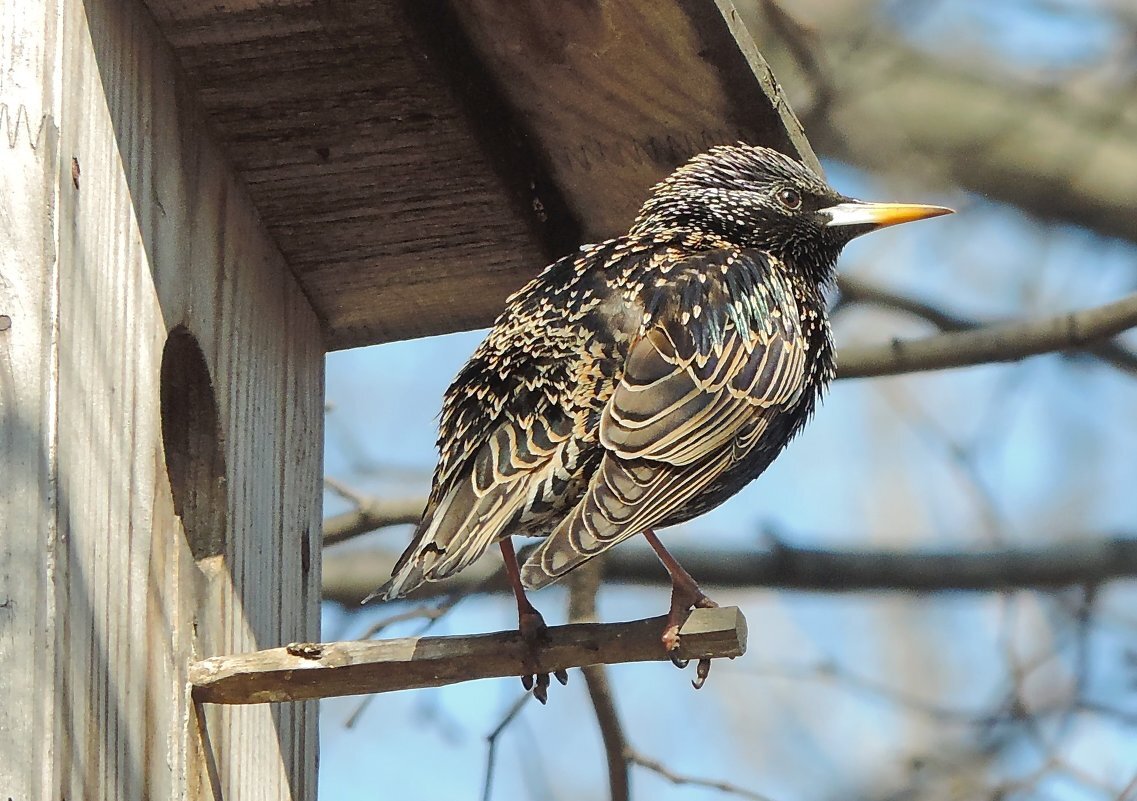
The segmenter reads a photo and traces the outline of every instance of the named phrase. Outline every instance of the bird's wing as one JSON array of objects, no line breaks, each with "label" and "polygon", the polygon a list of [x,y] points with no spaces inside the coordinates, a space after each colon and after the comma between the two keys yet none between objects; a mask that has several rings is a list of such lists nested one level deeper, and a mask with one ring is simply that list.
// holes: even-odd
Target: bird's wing
[{"label": "bird's wing", "polygon": [[561,402],[570,393],[582,334],[573,324],[583,312],[559,306],[558,299],[583,292],[579,283],[586,265],[614,249],[608,245],[559,260],[511,297],[489,336],[483,341],[447,390],[441,415],[438,440],[440,456],[428,505],[411,542],[397,563],[390,581],[373,593],[389,599],[403,595],[425,581],[441,580],[467,566],[532,512],[546,511],[564,490],[569,479],[565,467],[567,452],[579,457],[578,422]]},{"label": "bird's wing", "polygon": [[805,384],[806,352],[796,308],[789,292],[776,292],[747,326],[746,315],[731,312],[732,297],[708,298],[679,286],[673,294],[679,301],[662,312],[630,349],[622,377],[601,418],[600,439],[606,451],[583,499],[526,562],[521,573],[526,587],[542,587],[598,553],[667,519],[698,495],[760,442],[774,415],[799,399]]},{"label": "bird's wing", "polygon": [[572,434],[571,422],[563,415],[536,415],[524,425],[506,421],[497,426],[473,457],[469,467],[439,499],[428,507],[411,543],[394,568],[391,579],[372,595],[390,599],[399,597],[427,581],[441,580],[469,565],[504,534],[522,512],[532,504],[534,495],[545,486],[555,486],[558,478],[553,475],[558,455]]}]

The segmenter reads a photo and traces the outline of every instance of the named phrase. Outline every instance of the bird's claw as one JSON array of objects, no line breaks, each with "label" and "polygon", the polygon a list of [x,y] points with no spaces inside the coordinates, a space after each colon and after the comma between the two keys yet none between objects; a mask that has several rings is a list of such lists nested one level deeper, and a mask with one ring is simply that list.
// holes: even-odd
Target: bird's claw
[{"label": "bird's claw", "polygon": [[[673,603],[673,607],[670,616],[671,622],[665,629],[661,637],[662,642],[670,660],[677,668],[684,669],[689,666],[690,660],[679,657],[680,639],[679,631],[691,608],[715,608],[719,605],[700,591],[692,600],[689,607],[685,608],[681,605]],[[711,662],[710,658],[701,658],[698,662],[696,670],[696,677],[692,682],[692,686],[696,689],[702,688],[710,672]],[[681,623],[679,619],[680,615],[683,619]]]},{"label": "bird's claw", "polygon": [[668,657],[674,666],[680,669],[685,669],[689,664],[689,659],[680,658],[678,654],[678,645],[676,647],[668,652]]},{"label": "bird's claw", "polygon": [[[521,682],[526,692],[531,692],[540,703],[547,704],[548,690],[551,684],[550,673],[539,671],[539,662],[537,655],[540,646],[546,639],[547,627],[539,612],[532,610],[521,615],[519,622],[519,630],[527,650],[527,654],[522,662]],[[562,668],[551,673],[561,685],[568,685],[568,672]]]},{"label": "bird's claw", "polygon": [[[568,680],[567,672],[563,670],[557,670],[553,674],[545,673],[524,673],[519,677],[526,692],[532,692],[533,696],[542,704],[546,704],[548,699],[548,690],[551,684],[551,675],[555,677],[562,685],[566,685]],[[522,669],[528,670],[530,668],[526,667]]]},{"label": "bird's claw", "polygon": [[697,690],[702,688],[709,674],[711,666],[711,662],[710,658],[703,658],[699,660],[696,671],[697,674],[696,679],[692,680],[692,687]]},{"label": "bird's claw", "polygon": [[[711,662],[711,658],[700,658],[697,664],[696,673],[696,678],[692,681],[692,685],[696,690],[702,688],[710,672]],[[678,654],[678,646],[676,648],[668,652],[668,656],[673,665],[680,669],[685,669],[690,663],[690,659],[680,658]]]},{"label": "bird's claw", "polygon": [[[709,674],[711,666],[711,658],[700,658],[697,664],[696,673],[696,678],[692,681],[692,685],[696,690],[702,688]],[[679,654],[678,645],[668,652],[668,656],[673,665],[680,669],[685,669],[690,663],[690,659],[680,658]]]},{"label": "bird's claw", "polygon": [[535,698],[543,705],[547,703],[548,695],[548,690],[550,683],[549,674],[546,673],[542,674],[536,674],[532,692]]}]

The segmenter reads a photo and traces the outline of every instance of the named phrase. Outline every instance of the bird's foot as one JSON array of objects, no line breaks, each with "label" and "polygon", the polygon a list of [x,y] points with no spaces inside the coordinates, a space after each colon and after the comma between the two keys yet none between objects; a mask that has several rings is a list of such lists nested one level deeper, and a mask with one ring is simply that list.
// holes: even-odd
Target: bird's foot
[{"label": "bird's foot", "polygon": [[[643,532],[644,537],[653,549],[668,572],[672,581],[672,598],[666,626],[661,637],[662,644],[673,664],[682,669],[688,665],[689,661],[679,657],[680,638],[679,631],[693,608],[714,608],[719,605],[709,598],[700,588],[695,580],[666,549],[652,530],[648,529]],[[704,658],[699,661],[697,668],[697,677],[692,683],[695,689],[701,689],[710,671],[710,659]]]},{"label": "bird's foot", "polygon": [[[661,641],[670,659],[675,666],[681,669],[688,667],[689,660],[678,657],[680,642],[679,632],[693,608],[715,608],[719,605],[707,596],[695,585],[691,587],[681,587],[677,585],[673,589],[671,608],[668,615],[667,624],[661,636]],[[699,689],[703,686],[710,671],[711,661],[708,657],[699,660],[696,670],[696,679],[692,681],[693,688]]]},{"label": "bird's foot", "polygon": [[[547,640],[547,627],[541,614],[535,609],[531,607],[519,614],[519,631],[525,645],[526,653],[522,661],[521,683],[527,692],[532,692],[535,698],[543,704],[547,703],[550,673],[539,671],[538,651]],[[568,683],[568,673],[562,669],[551,674],[563,685]]]}]

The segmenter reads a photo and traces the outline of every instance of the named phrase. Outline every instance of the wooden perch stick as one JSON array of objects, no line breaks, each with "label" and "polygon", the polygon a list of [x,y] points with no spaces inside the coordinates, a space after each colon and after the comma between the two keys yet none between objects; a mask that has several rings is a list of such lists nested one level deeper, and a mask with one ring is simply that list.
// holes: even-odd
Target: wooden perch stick
[{"label": "wooden perch stick", "polygon": [[[516,631],[465,636],[429,637],[326,643],[300,643],[243,655],[213,657],[191,665],[189,674],[195,700],[208,703],[241,704],[292,701],[440,686],[477,679],[520,675],[525,645]],[[588,665],[667,660],[659,638],[666,622],[664,616],[631,622],[604,624],[573,624],[550,628],[537,657],[542,673]],[[747,632],[745,618],[737,607],[694,610],[681,630],[681,659],[736,657],[745,653]]]}]

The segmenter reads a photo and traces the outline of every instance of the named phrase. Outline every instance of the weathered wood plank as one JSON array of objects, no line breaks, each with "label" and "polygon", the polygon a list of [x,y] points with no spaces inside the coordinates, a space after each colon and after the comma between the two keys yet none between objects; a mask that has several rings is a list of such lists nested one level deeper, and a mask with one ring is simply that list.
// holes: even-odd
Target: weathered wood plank
[{"label": "weathered wood plank", "polygon": [[488,325],[507,296],[548,262],[586,240],[598,241],[626,230],[650,186],[689,156],[714,144],[744,139],[797,154],[816,167],[816,160],[756,48],[743,29],[730,0],[609,0],[568,4],[529,0],[333,0],[314,4],[279,0],[218,4],[147,0],[195,85],[231,159],[325,325],[329,347],[338,348]]},{"label": "weathered wood plank", "polygon": [[[729,0],[685,2],[607,2],[553,5],[541,0],[465,0],[454,5],[476,50],[543,146],[554,175],[591,241],[624,232],[652,185],[693,154],[715,145],[742,140],[762,143],[816,162],[799,128],[793,132],[786,128],[788,106],[775,104],[766,93],[777,90],[751,40],[744,56],[734,35],[746,35]],[[753,69],[763,69],[761,82]]]},{"label": "weathered wood plank", "polygon": [[[521,672],[527,646],[516,631],[475,635],[325,643],[298,643],[245,655],[214,657],[194,664],[189,672],[195,700],[218,704],[256,704],[433,687],[485,678],[515,676]],[[572,624],[550,628],[536,658],[539,672],[550,672],[589,665],[668,660],[659,639],[667,618],[659,617],[631,622],[606,624]],[[747,634],[745,618],[737,607],[694,610],[681,630],[681,659],[732,658],[745,654]]]},{"label": "weathered wood plank", "polygon": [[[315,708],[208,711],[209,755],[202,750],[186,672],[194,658],[318,637],[319,554],[309,541],[320,520],[323,343],[319,321],[216,144],[147,9],[133,0],[26,0],[62,37],[42,59],[41,87],[61,87],[50,121],[59,124],[58,147],[36,152],[44,188],[22,199],[35,222],[21,246],[40,260],[20,285],[43,286],[38,304],[20,304],[17,320],[38,334],[39,362],[21,356],[10,374],[20,389],[21,417],[46,421],[31,429],[48,475],[37,480],[38,462],[13,471],[38,483],[40,518],[57,530],[4,520],[4,534],[39,550],[18,575],[21,604],[39,594],[57,623],[47,638],[16,628],[18,642],[35,692],[4,697],[7,708],[50,714],[50,737],[34,714],[21,726],[32,734],[23,750],[2,748],[1,776],[12,753],[32,755],[19,769],[39,777],[28,794],[26,781],[3,785],[5,794],[38,799],[225,798],[300,799],[315,798]],[[0,481],[0,507],[21,497]],[[201,524],[223,521],[220,533]]]},{"label": "weathered wood plank", "polygon": [[247,183],[263,218],[324,319],[332,347],[484,325],[488,311],[466,300],[490,298],[496,303],[552,257],[534,229],[538,217],[523,209],[493,165],[483,158],[480,143],[429,42],[423,41],[411,16],[415,4],[382,0],[361,0],[331,4],[265,5],[220,12],[205,4],[154,9],[188,73],[201,89],[201,96],[236,168]]},{"label": "weathered wood plank", "polygon": [[0,0],[0,403],[0,698],[0,797],[34,801],[57,801],[54,788],[57,766],[48,758],[55,740],[56,717],[53,710],[56,606],[53,577],[55,440],[54,433],[56,337],[54,288],[56,269],[51,216],[45,212],[55,206],[59,163],[57,112],[51,65],[56,49],[55,6],[35,0]]}]

